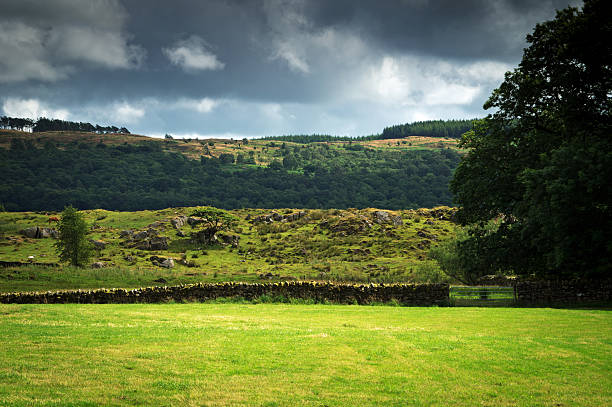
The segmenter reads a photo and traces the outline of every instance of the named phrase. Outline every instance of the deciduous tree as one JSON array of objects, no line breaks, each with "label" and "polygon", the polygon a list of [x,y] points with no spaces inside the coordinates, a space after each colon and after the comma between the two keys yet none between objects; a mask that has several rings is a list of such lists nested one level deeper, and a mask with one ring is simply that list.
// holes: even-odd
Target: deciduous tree
[{"label": "deciduous tree", "polygon": [[[609,2],[601,0],[586,0],[582,10],[570,8],[559,11],[555,19],[537,25],[527,40],[529,44],[518,67],[506,74],[504,82],[493,93],[483,107],[495,110],[463,137],[459,144],[469,151],[457,169],[450,186],[461,208],[457,218],[464,224],[474,224],[471,237],[459,244],[459,250],[472,251],[489,265],[492,272],[502,269],[525,274],[609,276],[612,253],[612,189],[608,186],[612,175],[611,127],[610,113],[612,89],[612,28]],[[497,222],[497,230],[484,232],[484,226],[493,219]]]}]

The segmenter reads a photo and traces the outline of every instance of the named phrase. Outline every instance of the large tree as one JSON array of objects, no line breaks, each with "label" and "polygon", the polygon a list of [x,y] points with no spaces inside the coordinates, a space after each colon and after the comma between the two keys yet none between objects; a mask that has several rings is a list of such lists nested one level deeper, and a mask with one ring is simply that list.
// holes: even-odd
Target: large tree
[{"label": "large tree", "polygon": [[494,91],[483,108],[494,110],[459,141],[468,152],[455,172],[451,187],[460,208],[457,219],[471,227],[471,236],[457,246],[468,257],[477,254],[479,267],[483,273],[502,270],[525,274],[599,276],[609,276],[612,259],[612,190],[609,183],[612,178],[611,124],[610,115],[612,88],[612,22],[609,2],[605,0],[586,0],[582,9],[570,8],[558,11],[555,19],[537,25],[532,34],[527,36],[528,46],[518,67],[506,74],[504,82]]}]

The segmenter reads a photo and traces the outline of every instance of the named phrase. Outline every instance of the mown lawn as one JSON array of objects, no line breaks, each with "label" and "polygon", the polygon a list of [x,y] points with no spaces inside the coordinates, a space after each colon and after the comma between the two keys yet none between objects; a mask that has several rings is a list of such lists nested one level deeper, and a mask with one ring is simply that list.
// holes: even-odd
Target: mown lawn
[{"label": "mown lawn", "polygon": [[0,405],[290,405],[343,406],[347,405],[558,406],[604,406],[612,404],[612,312],[605,310],[448,308],[422,308],[273,304],[71,305],[0,305]]}]

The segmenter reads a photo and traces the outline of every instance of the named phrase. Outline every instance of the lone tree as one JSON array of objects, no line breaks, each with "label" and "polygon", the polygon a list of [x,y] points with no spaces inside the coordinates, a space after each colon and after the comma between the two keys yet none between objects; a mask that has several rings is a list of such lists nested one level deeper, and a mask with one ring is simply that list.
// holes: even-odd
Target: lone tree
[{"label": "lone tree", "polygon": [[222,230],[228,229],[238,221],[238,218],[223,210],[212,207],[200,207],[190,214],[190,216],[199,218],[199,222],[193,226],[199,225],[201,229],[194,235],[195,239],[207,245],[213,244],[217,242],[216,233]]},{"label": "lone tree", "polygon": [[88,227],[82,215],[72,206],[68,206],[63,211],[58,225],[59,237],[55,245],[61,261],[68,262],[74,266],[82,266],[86,264],[91,257],[93,251],[91,245],[86,237]]},{"label": "lone tree", "polygon": [[557,12],[555,19],[537,25],[527,40],[529,44],[518,67],[505,75],[505,80],[484,105],[485,109],[493,108],[494,112],[474,125],[474,129],[463,136],[460,144],[468,152],[456,170],[451,185],[456,200],[461,206],[457,216],[461,223],[470,227],[470,237],[458,243],[459,254],[469,267],[470,259],[476,259],[476,266],[483,270],[568,277],[574,276],[601,277],[609,276],[612,251],[612,193],[609,182],[612,177],[612,129],[610,112],[612,89],[612,28],[609,2],[605,0],[585,0],[582,10],[570,7]]}]

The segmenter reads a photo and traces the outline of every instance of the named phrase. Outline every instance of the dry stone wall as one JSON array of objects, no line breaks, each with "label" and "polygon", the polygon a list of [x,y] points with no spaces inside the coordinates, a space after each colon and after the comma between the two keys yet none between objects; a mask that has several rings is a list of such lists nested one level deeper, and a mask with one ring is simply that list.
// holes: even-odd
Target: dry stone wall
[{"label": "dry stone wall", "polygon": [[575,304],[612,303],[612,280],[603,280],[599,281],[585,280],[562,280],[556,281],[516,281],[515,286],[516,298],[519,304],[529,305],[530,304],[538,305]]},{"label": "dry stone wall", "polygon": [[417,306],[448,305],[450,287],[446,284],[394,284],[386,285],[380,284],[358,285],[312,282],[289,282],[256,284],[232,282],[228,283],[183,285],[179,286],[142,288],[130,290],[120,289],[81,290],[33,293],[10,293],[0,294],[0,303],[147,303],[152,303],[172,301],[203,301],[224,298],[239,297],[249,301],[265,295],[345,304],[366,304],[396,301],[403,305]]}]

